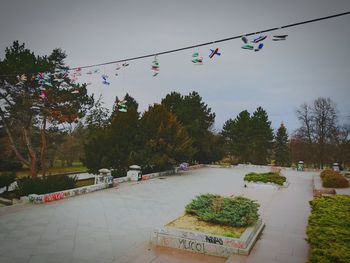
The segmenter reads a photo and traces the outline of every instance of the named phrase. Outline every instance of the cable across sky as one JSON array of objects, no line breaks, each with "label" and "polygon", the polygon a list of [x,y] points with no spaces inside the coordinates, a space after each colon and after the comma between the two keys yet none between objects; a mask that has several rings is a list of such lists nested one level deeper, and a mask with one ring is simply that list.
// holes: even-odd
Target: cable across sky
[{"label": "cable across sky", "polygon": [[248,36],[265,33],[287,28],[299,26],[305,24],[317,22],[330,19],[341,16],[350,15],[350,11],[333,15],[304,21],[286,25],[262,30],[255,32],[248,33],[230,37],[213,41],[203,43],[179,48],[150,54],[134,57],[117,60],[108,62],[77,67],[71,68],[72,70],[80,68],[82,69],[86,68],[97,67],[112,64],[121,63],[121,62],[137,60],[157,56],[172,53],[178,52],[199,47],[210,45],[217,43],[229,41],[240,38],[244,36]]},{"label": "cable across sky", "polygon": [[[134,57],[125,58],[108,62],[101,63],[88,65],[80,66],[69,68],[69,70],[83,69],[96,67],[120,63],[122,62],[138,60],[151,57],[163,55],[182,51],[186,50],[214,44],[234,40],[240,38],[244,36],[250,36],[279,30],[287,28],[295,27],[306,24],[313,23],[334,18],[343,16],[350,15],[350,11],[345,12],[332,15],[313,19],[294,23],[278,27],[275,27],[254,32],[247,33],[230,37],[207,42],[189,46],[179,48],[170,50],[162,51],[150,54],[143,55]],[[17,74],[5,75],[0,75],[1,77],[7,76],[11,76],[19,74],[27,74],[25,73],[15,73]],[[32,72],[28,74],[33,74]]]}]

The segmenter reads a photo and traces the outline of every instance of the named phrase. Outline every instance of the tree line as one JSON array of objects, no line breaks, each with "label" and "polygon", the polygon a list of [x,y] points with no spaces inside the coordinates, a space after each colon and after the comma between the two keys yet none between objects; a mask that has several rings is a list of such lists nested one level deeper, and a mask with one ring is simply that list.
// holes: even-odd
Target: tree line
[{"label": "tree line", "polygon": [[12,75],[0,80],[0,170],[15,170],[24,166],[29,168],[31,176],[36,176],[40,172],[45,175],[47,166],[52,166],[56,160],[61,160],[62,164],[72,165],[73,161],[82,161],[93,173],[102,167],[113,168],[123,174],[130,164],[140,164],[145,171],[157,171],[167,169],[182,162],[197,163],[210,163],[221,161],[233,163],[274,164],[288,166],[301,160],[315,167],[322,167],[335,161],[345,165],[350,163],[349,125],[341,124],[335,103],[328,98],[318,98],[311,104],[302,104],[295,113],[300,123],[300,127],[288,135],[287,128],[282,122],[276,132],[272,129],[267,112],[260,106],[251,115],[246,109],[225,122],[220,132],[214,132],[215,114],[198,93],[194,91],[186,95],[175,92],[168,93],[159,103],[152,104],[143,112],[139,111],[137,101],[127,93],[125,97],[127,112],[118,111],[118,97],[111,111],[104,107],[101,97],[97,99],[87,94],[86,84],[78,84],[68,76],[64,76],[65,86],[51,77],[51,85],[44,87],[45,97],[40,96],[43,88],[39,88],[35,77],[22,81],[13,73],[28,72],[53,72],[57,69],[67,69],[64,63],[66,56],[62,50],[56,49],[48,56],[38,56],[16,41],[5,52],[5,58],[0,61],[0,75]]},{"label": "tree line", "polygon": [[127,112],[119,112],[117,108],[118,98],[116,100],[113,113],[108,114],[108,110],[103,107],[99,99],[91,113],[88,115],[86,129],[88,130],[85,145],[85,157],[84,161],[91,171],[95,172],[102,167],[111,167],[117,170],[125,171],[130,164],[140,164],[145,171],[151,172],[169,169],[182,162],[192,162],[208,163],[220,160],[225,153],[219,145],[223,142],[220,135],[211,131],[215,116],[196,91],[184,96],[176,92],[171,92],[160,103],[152,105],[141,114],[138,110],[138,102],[127,93],[124,98],[127,106]]}]

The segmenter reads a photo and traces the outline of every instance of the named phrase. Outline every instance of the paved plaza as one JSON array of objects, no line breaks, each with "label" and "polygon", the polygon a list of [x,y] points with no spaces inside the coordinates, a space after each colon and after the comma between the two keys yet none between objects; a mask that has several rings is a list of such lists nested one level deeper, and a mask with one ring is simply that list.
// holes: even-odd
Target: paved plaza
[{"label": "paved plaza", "polygon": [[[305,262],[308,255],[305,231],[310,210],[308,201],[312,199],[312,176],[316,173],[285,170],[281,171],[290,183],[289,187],[280,190],[243,188],[243,176],[250,171],[269,171],[268,167],[246,167],[222,168],[204,168],[175,175],[139,182],[122,183],[118,188],[113,188],[46,204],[14,206],[5,210],[0,209],[0,258],[1,262],[107,262],[150,262],[154,263],[165,262],[260,262]],[[248,257],[235,255],[228,259],[193,254],[188,252],[163,248],[153,248],[149,244],[152,229],[163,225],[183,214],[185,205],[198,194],[209,192],[228,196],[241,195],[257,200],[261,204],[260,213],[266,225],[262,235]]]}]

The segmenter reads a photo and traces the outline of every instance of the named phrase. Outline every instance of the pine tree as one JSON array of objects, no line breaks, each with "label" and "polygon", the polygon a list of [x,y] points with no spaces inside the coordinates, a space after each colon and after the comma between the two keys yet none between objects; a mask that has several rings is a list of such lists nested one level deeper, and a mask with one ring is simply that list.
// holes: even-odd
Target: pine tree
[{"label": "pine tree", "polygon": [[142,146],[142,139],[143,135],[139,128],[139,114],[137,110],[138,104],[134,98],[127,94],[124,98],[127,102],[128,107],[126,112],[118,112],[117,105],[118,99],[117,97],[114,109],[110,117],[106,110],[99,101],[95,105],[95,109],[91,112],[92,116],[89,115],[89,133],[87,141],[85,145],[85,157],[84,164],[88,167],[91,172],[96,173],[101,167],[112,168],[122,171],[125,171],[129,165],[135,162],[139,164],[140,160],[136,159],[137,152]]},{"label": "pine tree", "polygon": [[159,170],[169,169],[172,166],[181,162],[190,160],[194,153],[194,149],[192,146],[192,141],[184,127],[180,124],[175,115],[167,110],[164,105],[155,104],[148,109],[143,115],[141,119],[141,128],[144,139],[143,148],[139,151],[139,155],[138,159],[143,161],[143,166],[152,166]]},{"label": "pine tree", "polygon": [[252,116],[251,121],[251,157],[252,163],[257,164],[266,164],[271,154],[273,143],[273,130],[271,127],[271,123],[268,119],[267,113],[262,107],[258,107]]},{"label": "pine tree", "polygon": [[197,92],[193,91],[189,95],[183,96],[177,92],[173,92],[169,94],[160,102],[165,106],[167,110],[176,115],[177,119],[184,127],[193,141],[193,146],[196,151],[193,157],[193,159],[202,163],[207,163],[217,158],[213,155],[211,151],[213,147],[211,144],[213,134],[210,130],[215,120],[215,113],[212,113],[210,107],[202,101],[202,97]]},{"label": "pine tree", "polygon": [[274,148],[274,154],[275,158],[274,158],[277,165],[284,166],[288,166],[290,163],[290,159],[288,143],[288,136],[287,131],[283,123],[282,122],[280,126],[278,129],[275,137]]},{"label": "pine tree", "polygon": [[245,163],[250,161],[251,149],[251,120],[250,113],[246,110],[241,112],[234,120],[230,119],[226,121],[223,127],[222,134],[225,139],[226,150],[227,150],[229,154],[239,158],[241,162]]}]

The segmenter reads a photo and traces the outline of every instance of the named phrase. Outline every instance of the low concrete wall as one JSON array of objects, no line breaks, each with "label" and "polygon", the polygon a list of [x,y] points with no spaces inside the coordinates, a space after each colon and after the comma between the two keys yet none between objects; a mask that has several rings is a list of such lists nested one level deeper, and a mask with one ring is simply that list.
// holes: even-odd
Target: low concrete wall
[{"label": "low concrete wall", "polygon": [[231,238],[223,236],[219,236],[200,232],[184,230],[171,227],[167,227],[155,229],[153,232],[151,243],[155,245],[168,247],[190,251],[192,252],[205,254],[228,258],[233,254],[239,254],[248,255],[253,246],[264,227],[264,223],[260,220],[252,227],[247,228],[245,232],[243,232],[240,238]]},{"label": "low concrete wall", "polygon": [[211,164],[209,165],[205,165],[205,167],[214,168],[232,168],[235,166],[233,165],[225,164],[219,165],[215,164]]},{"label": "low concrete wall", "polygon": [[198,165],[193,165],[188,167],[188,171],[189,170],[199,169],[202,168],[206,166],[205,164],[196,164]]},{"label": "low concrete wall", "polygon": [[[154,178],[161,176],[172,175],[184,171],[182,170],[175,169],[173,170],[169,170],[161,172],[154,173],[142,175],[142,180],[146,180]],[[188,166],[188,169],[186,170],[192,170],[202,168],[206,166],[207,165],[201,164],[196,165]]]},{"label": "low concrete wall", "polygon": [[113,181],[113,185],[124,182],[130,181],[130,177],[124,176],[126,177],[122,177],[114,178]]},{"label": "low concrete wall", "polygon": [[[93,185],[62,191],[51,193],[44,194],[40,195],[34,194],[28,195],[29,202],[37,203],[44,203],[62,199],[74,196],[92,192],[104,189],[109,187],[113,184],[114,187],[120,183],[130,181],[130,177],[121,177],[119,178],[115,178],[108,183],[104,183]],[[142,180],[147,180],[149,179],[167,175],[176,174],[175,169],[156,173],[142,175]],[[204,165],[196,165],[194,166],[190,166],[189,169],[196,169],[204,167]]]},{"label": "low concrete wall", "polygon": [[168,170],[166,171],[160,172],[148,174],[142,175],[142,180],[146,180],[154,178],[161,176],[172,175],[178,172],[174,170]]},{"label": "low concrete wall", "polygon": [[32,194],[28,195],[28,200],[31,202],[36,203],[36,204],[49,202],[62,199],[92,192],[104,189],[109,187],[111,184],[106,183],[103,183],[99,184],[87,186],[66,190],[57,192],[38,195],[36,194]]}]

